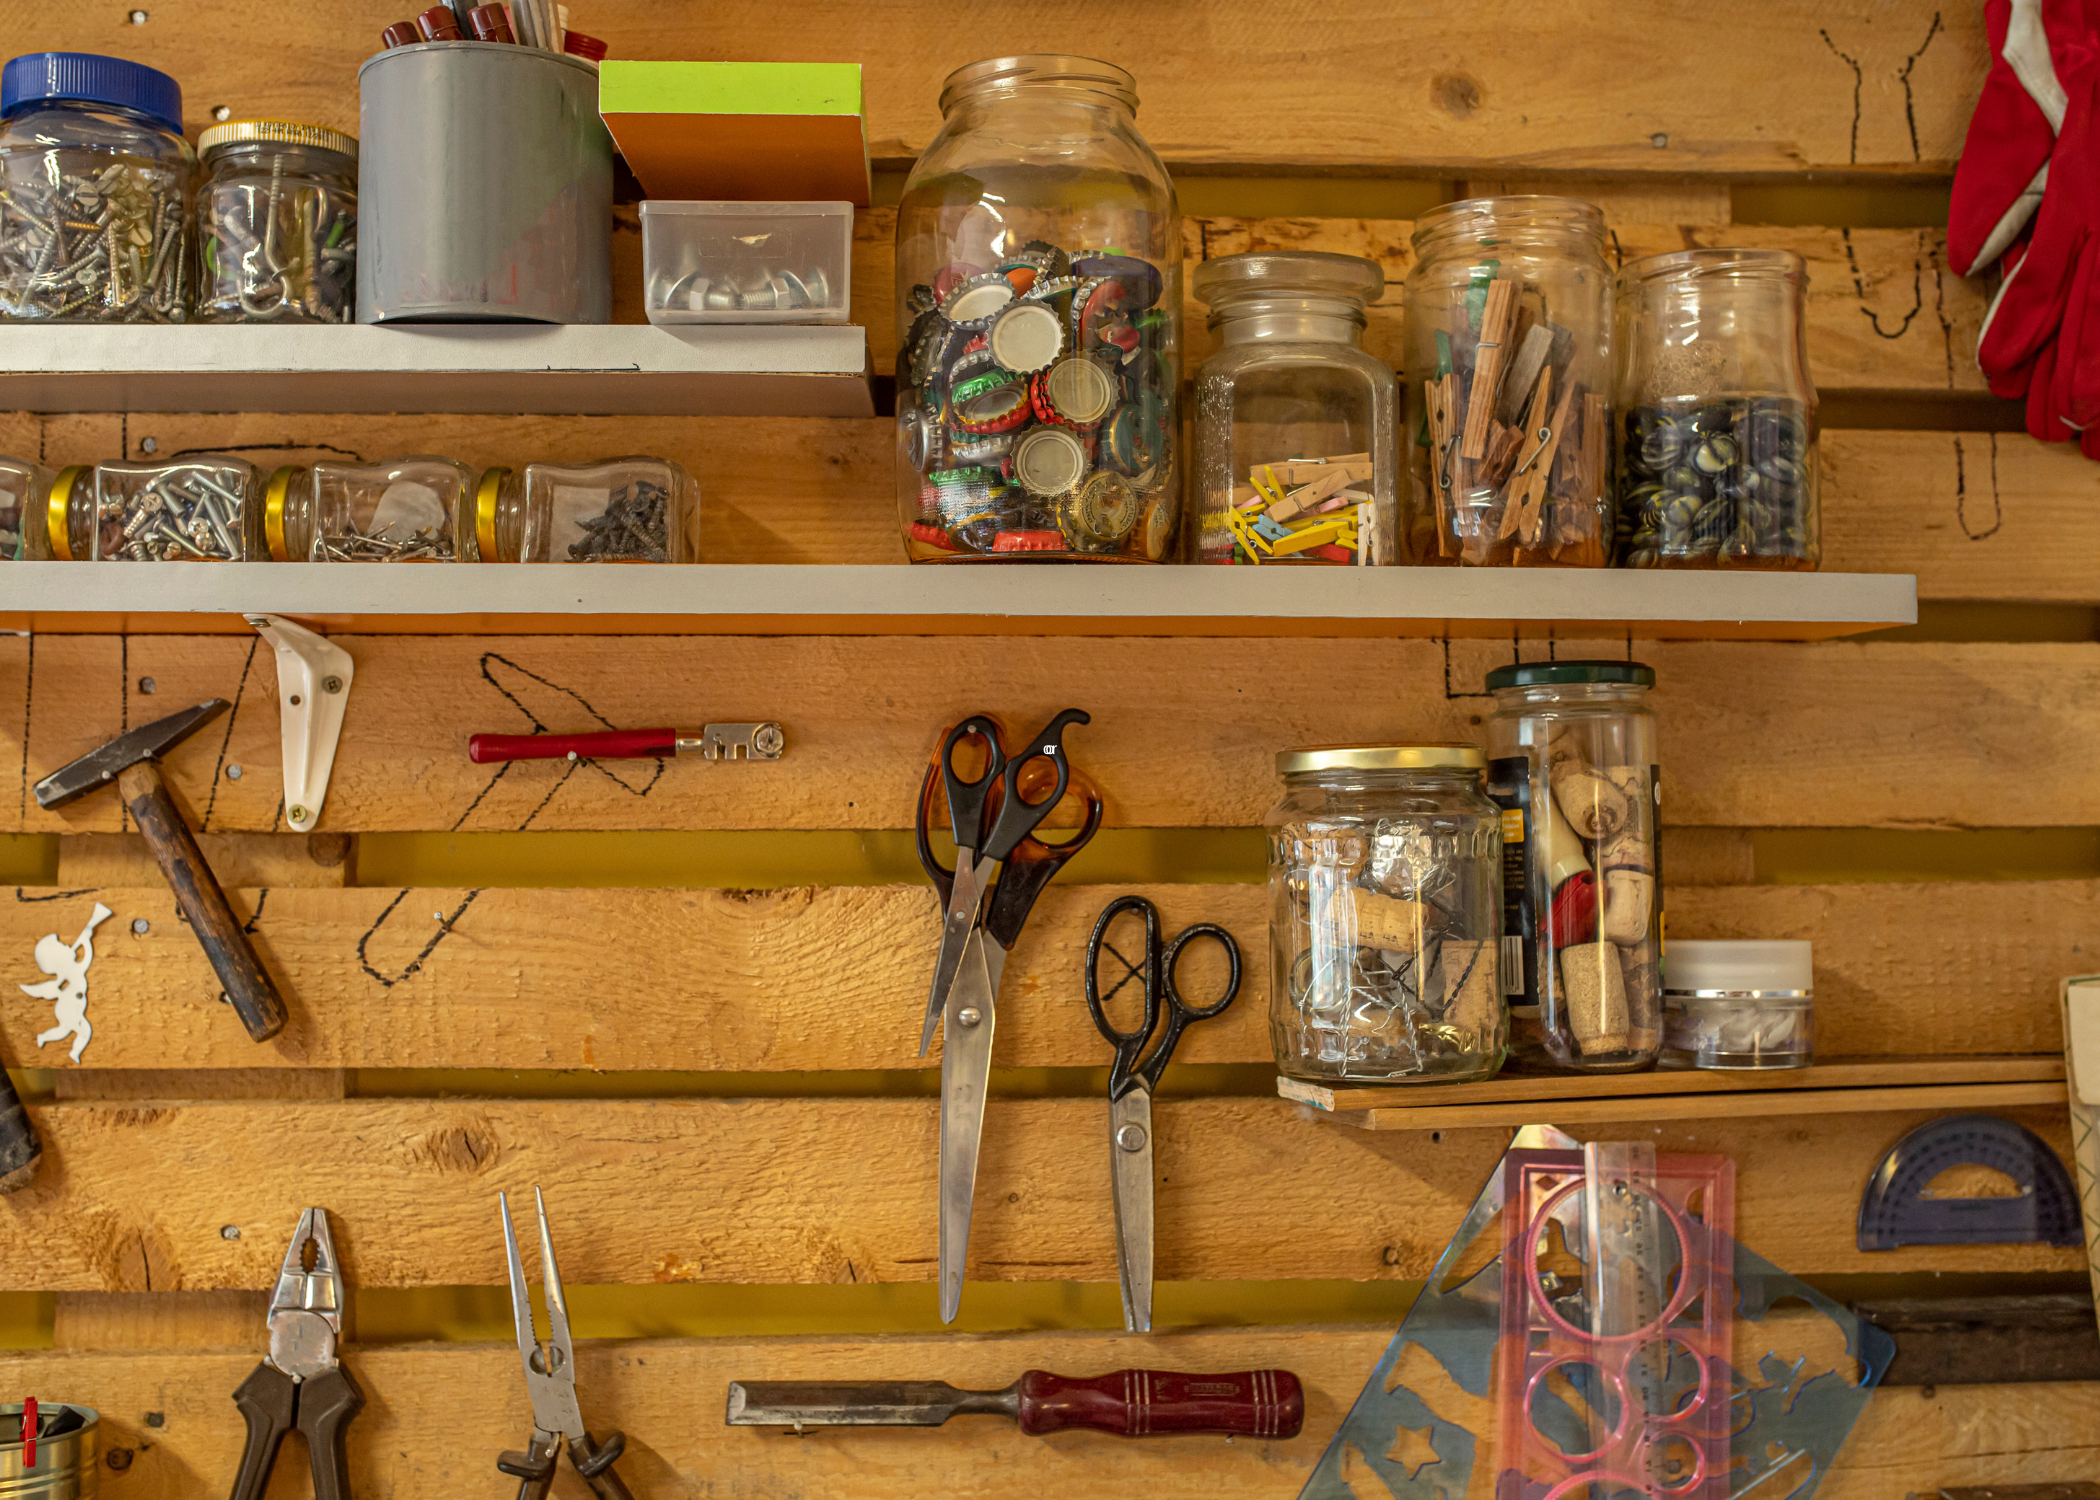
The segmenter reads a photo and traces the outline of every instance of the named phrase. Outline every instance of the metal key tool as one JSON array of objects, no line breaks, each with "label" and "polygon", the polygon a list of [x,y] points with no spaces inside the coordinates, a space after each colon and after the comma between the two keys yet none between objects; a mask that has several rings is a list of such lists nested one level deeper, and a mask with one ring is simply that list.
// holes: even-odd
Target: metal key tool
[{"label": "metal key tool", "polygon": [[[261,1500],[285,1435],[296,1428],[306,1438],[316,1500],[350,1500],[344,1430],[365,1404],[363,1393],[338,1360],[343,1291],[324,1208],[305,1209],[284,1260],[268,1312],[269,1349],[264,1361],[237,1388],[233,1397],[247,1424],[247,1437],[231,1500]],[[316,1253],[311,1271],[304,1264],[309,1242]]]}]

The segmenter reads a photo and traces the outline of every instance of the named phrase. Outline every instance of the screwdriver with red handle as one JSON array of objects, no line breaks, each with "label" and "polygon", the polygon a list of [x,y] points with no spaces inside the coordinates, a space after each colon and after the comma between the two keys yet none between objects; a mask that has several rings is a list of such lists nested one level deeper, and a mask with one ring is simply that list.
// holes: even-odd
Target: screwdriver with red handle
[{"label": "screwdriver with red handle", "polygon": [[695,754],[706,760],[772,760],[780,758],[786,743],[779,722],[706,724],[697,734],[666,728],[570,734],[510,735],[479,733],[469,737],[469,759],[478,764],[537,759],[646,759]]},{"label": "screwdriver with red handle", "polygon": [[1274,1369],[1215,1374],[1126,1369],[1091,1378],[1074,1378],[1031,1369],[1002,1391],[965,1391],[940,1381],[827,1382],[731,1382],[725,1424],[788,1427],[798,1430],[832,1426],[939,1426],[955,1415],[982,1414],[1008,1416],[1030,1436],[1078,1428],[1131,1437],[1171,1434],[1208,1434],[1287,1439],[1298,1435],[1304,1420],[1304,1396],[1298,1376]]}]

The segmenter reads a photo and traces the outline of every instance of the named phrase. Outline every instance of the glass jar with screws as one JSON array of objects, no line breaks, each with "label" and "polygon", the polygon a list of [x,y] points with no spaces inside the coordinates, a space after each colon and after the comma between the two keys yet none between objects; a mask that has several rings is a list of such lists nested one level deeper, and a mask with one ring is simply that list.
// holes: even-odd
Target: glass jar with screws
[{"label": "glass jar with screws", "polygon": [[1510,993],[1518,1008],[1518,1052],[1528,1061],[1589,1072],[1624,1072],[1652,1064],[1662,1041],[1662,887],[1659,855],[1660,787],[1654,719],[1644,700],[1656,677],[1651,667],[1627,661],[1543,661],[1496,668],[1485,680],[1498,705],[1488,725],[1491,795],[1504,810],[1504,927],[1512,953]]},{"label": "glass jar with screws", "polygon": [[1278,1068],[1288,1075],[1311,1079],[1460,1082],[1492,1077],[1504,1060],[1509,1029],[1500,975],[1501,887],[1500,815],[1483,790],[1484,755],[1469,744],[1326,747],[1285,752],[1276,757],[1286,794],[1268,815],[1270,910],[1271,1036]]},{"label": "glass jar with screws", "polygon": [[182,133],[180,85],[163,73],[122,59],[75,53],[38,53],[12,58],[0,72],[0,321],[180,322],[188,311],[187,189],[193,158]]},{"label": "glass jar with screws", "polygon": [[1612,541],[1610,482],[1612,275],[1604,256],[1604,220],[1598,208],[1575,199],[1525,195],[1449,203],[1420,217],[1412,237],[1416,259],[1403,296],[1410,498],[1407,555],[1416,562],[1473,565],[1604,567]]},{"label": "glass jar with screws", "polygon": [[1807,570],[1820,563],[1817,398],[1808,370],[1805,339],[1806,261],[1793,251],[1714,248],[1674,252],[1634,261],[1622,270],[1619,283],[1620,347],[1618,461],[1622,501],[1617,536],[1619,562],[1625,566]]},{"label": "glass jar with screws", "polygon": [[1210,323],[1222,346],[1196,371],[1194,439],[1198,522],[1194,560],[1217,563],[1342,565],[1392,563],[1395,540],[1398,385],[1392,369],[1360,347],[1366,306],[1382,296],[1385,280],[1377,263],[1357,257],[1313,252],[1228,255],[1200,263],[1193,273],[1195,295],[1212,308]]},{"label": "glass jar with screws", "polygon": [[898,425],[897,492],[907,557],[913,561],[1087,559],[1165,562],[1181,541],[1179,330],[1183,249],[1178,204],[1167,171],[1136,127],[1137,89],[1131,74],[1106,62],[1061,54],[981,60],[949,75],[942,93],[943,126],[911,170],[897,214]]},{"label": "glass jar with screws", "polygon": [[211,322],[345,323],[354,321],[356,230],[357,143],[354,137],[323,127],[280,121],[246,121],[212,126],[199,137],[199,157],[206,174],[195,201],[199,270],[196,316]]},{"label": "glass jar with screws", "polygon": [[0,455],[0,562],[25,558],[25,531],[44,528],[47,523],[48,500],[54,476],[51,472],[33,461]]},{"label": "glass jar with screws", "polygon": [[663,458],[632,456],[581,464],[531,463],[520,474],[499,466],[483,472],[475,504],[475,546],[482,561],[545,563],[633,562],[640,563],[689,563],[699,561],[697,489],[681,466]]},{"label": "glass jar with screws", "polygon": [[258,474],[250,463],[233,455],[203,454],[166,462],[104,462],[94,468],[95,519],[92,556],[98,561],[237,561],[262,557]]},{"label": "glass jar with screws", "polygon": [[280,468],[271,476],[263,498],[263,536],[272,559],[323,562],[402,562],[459,560],[463,518],[471,503],[473,472],[466,464],[445,457],[413,456],[372,464],[332,461]]}]

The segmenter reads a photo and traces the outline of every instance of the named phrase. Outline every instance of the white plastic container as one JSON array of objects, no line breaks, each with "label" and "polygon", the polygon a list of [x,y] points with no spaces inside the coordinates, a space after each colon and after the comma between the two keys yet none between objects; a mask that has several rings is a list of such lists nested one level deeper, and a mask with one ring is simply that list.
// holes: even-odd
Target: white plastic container
[{"label": "white plastic container", "polygon": [[736,323],[842,324],[849,321],[853,205],[847,202],[756,203],[652,200],[640,204],[644,257],[646,314],[653,324]]},{"label": "white plastic container", "polygon": [[1804,940],[1677,940],[1669,943],[1664,954],[1664,1032],[1662,1061],[1665,1065],[1714,1069],[1766,1069],[1806,1067],[1811,1064],[1814,1038],[1812,942]]}]

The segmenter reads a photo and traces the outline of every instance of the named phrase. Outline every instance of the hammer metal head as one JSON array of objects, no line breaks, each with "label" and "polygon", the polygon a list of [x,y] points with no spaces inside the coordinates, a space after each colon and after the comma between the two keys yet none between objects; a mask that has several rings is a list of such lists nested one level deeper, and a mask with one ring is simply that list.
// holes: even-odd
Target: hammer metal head
[{"label": "hammer metal head", "polygon": [[227,700],[215,697],[130,731],[48,775],[34,785],[33,792],[41,808],[56,808],[98,787],[113,782],[120,772],[135,764],[161,756],[231,707]]}]

